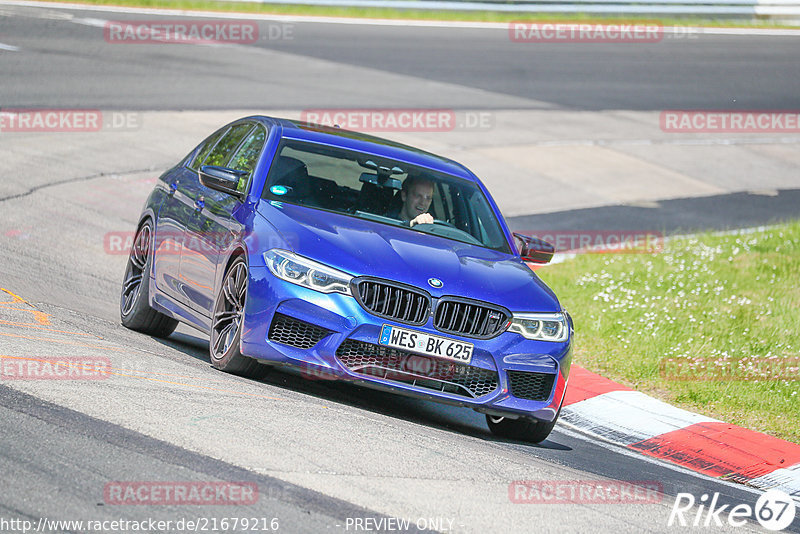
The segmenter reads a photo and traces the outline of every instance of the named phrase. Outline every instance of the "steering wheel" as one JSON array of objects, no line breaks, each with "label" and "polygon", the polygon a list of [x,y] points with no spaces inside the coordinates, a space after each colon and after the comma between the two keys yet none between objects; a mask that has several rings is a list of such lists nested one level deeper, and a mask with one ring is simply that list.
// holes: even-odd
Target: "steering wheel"
[{"label": "steering wheel", "polygon": [[456,226],[451,223],[447,221],[436,219],[434,219],[434,223],[433,224],[443,225],[452,228],[457,229]]},{"label": "steering wheel", "polygon": [[454,225],[444,220],[434,219],[432,223],[418,223],[414,225],[414,228],[421,227],[431,226],[431,227],[439,225],[455,229],[458,230]]}]

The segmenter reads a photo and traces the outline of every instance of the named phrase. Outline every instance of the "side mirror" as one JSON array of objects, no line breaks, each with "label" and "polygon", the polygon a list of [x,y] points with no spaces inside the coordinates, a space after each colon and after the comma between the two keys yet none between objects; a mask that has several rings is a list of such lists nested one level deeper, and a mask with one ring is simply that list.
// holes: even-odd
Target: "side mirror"
[{"label": "side mirror", "polygon": [[540,264],[545,264],[551,261],[555,251],[554,246],[543,240],[533,237],[513,232],[513,236],[520,241],[520,256],[525,261]]},{"label": "side mirror", "polygon": [[225,193],[233,195],[241,200],[245,197],[245,193],[238,191],[240,179],[248,175],[247,171],[241,171],[219,166],[202,166],[198,174],[201,183],[207,187]]}]

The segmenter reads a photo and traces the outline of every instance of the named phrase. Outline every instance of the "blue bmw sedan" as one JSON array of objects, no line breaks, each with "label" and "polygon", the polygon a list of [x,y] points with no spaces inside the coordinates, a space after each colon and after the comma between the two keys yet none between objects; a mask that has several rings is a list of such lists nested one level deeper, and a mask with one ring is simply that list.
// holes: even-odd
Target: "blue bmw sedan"
[{"label": "blue bmw sedan", "polygon": [[414,148],[364,134],[283,119],[253,115],[221,127],[159,178],[143,209],[125,272],[120,304],[122,325],[151,335],[168,336],[181,321],[210,335],[210,363],[223,371],[257,377],[270,367],[285,366],[308,376],[347,380],[386,391],[471,408],[485,414],[490,431],[500,436],[539,442],[548,437],[559,415],[569,375],[573,329],[571,318],[528,264],[549,262],[554,252],[550,244],[510,231],[486,188],[474,174],[456,162]]}]

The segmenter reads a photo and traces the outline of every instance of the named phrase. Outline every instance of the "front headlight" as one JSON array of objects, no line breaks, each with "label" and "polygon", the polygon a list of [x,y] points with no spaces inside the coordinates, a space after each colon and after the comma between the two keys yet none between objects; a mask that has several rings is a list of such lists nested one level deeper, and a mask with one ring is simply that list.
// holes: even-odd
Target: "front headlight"
[{"label": "front headlight", "polygon": [[262,254],[270,271],[277,277],[289,282],[324,293],[338,292],[347,295],[351,295],[350,282],[353,277],[333,268],[288,251],[277,249],[273,249]]},{"label": "front headlight", "polygon": [[563,342],[567,340],[569,335],[569,328],[565,313],[514,313],[512,319],[511,324],[508,329],[509,332],[516,332],[528,339],[556,342]]}]

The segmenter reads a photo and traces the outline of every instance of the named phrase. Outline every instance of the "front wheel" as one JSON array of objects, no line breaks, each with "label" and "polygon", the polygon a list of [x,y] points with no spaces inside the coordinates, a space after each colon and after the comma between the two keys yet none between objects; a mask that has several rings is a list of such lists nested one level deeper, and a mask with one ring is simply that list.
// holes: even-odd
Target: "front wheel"
[{"label": "front wheel", "polygon": [[506,438],[539,443],[545,440],[554,428],[560,414],[560,409],[552,422],[533,421],[525,418],[515,419],[486,415],[487,424],[491,432],[495,435]]},{"label": "front wheel", "polygon": [[247,293],[248,279],[247,264],[241,256],[233,261],[226,274],[217,296],[214,308],[210,344],[210,359],[213,366],[218,369],[234,374],[255,378],[259,378],[266,374],[267,367],[240,353],[240,339]]},{"label": "front wheel", "polygon": [[152,265],[152,244],[153,228],[149,219],[142,224],[137,233],[130,252],[123,283],[120,300],[120,314],[122,326],[144,333],[160,337],[168,337],[178,325],[178,321],[167,316],[151,308],[149,304],[149,282]]}]

